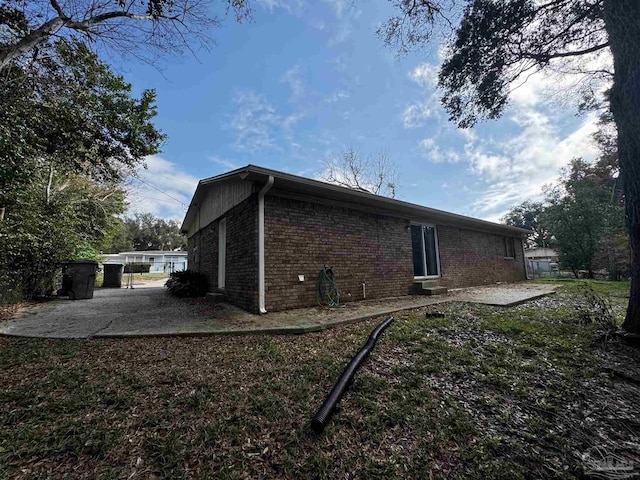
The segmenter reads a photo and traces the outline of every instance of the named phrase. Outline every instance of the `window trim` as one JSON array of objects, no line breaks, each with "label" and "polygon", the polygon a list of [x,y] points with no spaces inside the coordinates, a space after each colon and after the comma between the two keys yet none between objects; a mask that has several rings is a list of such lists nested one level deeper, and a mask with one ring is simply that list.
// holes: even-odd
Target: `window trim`
[{"label": "window trim", "polygon": [[[411,231],[411,226],[433,227],[434,231],[434,237],[436,260],[437,269],[438,273],[435,275],[428,275],[418,276],[414,275],[414,280],[424,280],[440,278],[442,274],[441,270],[439,250],[439,243],[437,225],[432,223],[429,223],[410,221],[409,231]],[[425,272],[427,272],[426,257],[426,247],[423,235],[421,235],[423,252],[424,263]]]}]

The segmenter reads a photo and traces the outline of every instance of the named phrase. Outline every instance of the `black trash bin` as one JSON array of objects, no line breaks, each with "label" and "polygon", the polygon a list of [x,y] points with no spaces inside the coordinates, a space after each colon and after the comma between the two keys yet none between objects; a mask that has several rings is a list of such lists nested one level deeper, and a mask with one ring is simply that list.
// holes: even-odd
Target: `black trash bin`
[{"label": "black trash bin", "polygon": [[98,262],[91,260],[82,259],[65,262],[64,266],[62,291],[57,292],[60,294],[68,295],[71,300],[84,299],[89,299],[93,298],[96,273],[98,266]]},{"label": "black trash bin", "polygon": [[123,270],[124,264],[103,264],[103,282],[102,287],[107,288],[121,288],[122,284]]}]

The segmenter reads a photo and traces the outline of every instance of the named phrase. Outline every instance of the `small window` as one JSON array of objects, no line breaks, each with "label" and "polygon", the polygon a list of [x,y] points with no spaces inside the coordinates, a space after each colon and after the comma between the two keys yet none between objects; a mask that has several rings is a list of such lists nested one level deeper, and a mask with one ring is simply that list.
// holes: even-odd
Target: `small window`
[{"label": "small window", "polygon": [[504,253],[506,258],[515,258],[514,238],[510,237],[503,237],[504,245]]}]

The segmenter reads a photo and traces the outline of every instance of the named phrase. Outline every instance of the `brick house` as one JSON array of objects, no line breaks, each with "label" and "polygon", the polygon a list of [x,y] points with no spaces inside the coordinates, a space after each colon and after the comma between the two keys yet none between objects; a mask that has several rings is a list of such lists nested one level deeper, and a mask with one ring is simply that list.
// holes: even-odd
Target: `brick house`
[{"label": "brick house", "polygon": [[182,230],[188,237],[188,263],[191,269],[207,274],[210,292],[223,292],[227,301],[251,312],[261,313],[316,305],[317,276],[324,265],[332,266],[342,301],[398,296],[414,293],[434,293],[443,288],[462,287],[524,280],[526,276],[522,239],[528,232],[524,230],[429,208],[260,167],[250,165],[230,172],[200,181],[183,222]]}]

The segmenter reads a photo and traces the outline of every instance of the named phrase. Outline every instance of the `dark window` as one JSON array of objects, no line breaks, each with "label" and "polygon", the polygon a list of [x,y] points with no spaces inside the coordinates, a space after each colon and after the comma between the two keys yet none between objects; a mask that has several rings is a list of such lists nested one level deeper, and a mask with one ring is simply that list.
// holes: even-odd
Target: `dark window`
[{"label": "dark window", "polygon": [[438,276],[439,272],[437,256],[436,228],[432,225],[410,225],[413,256],[414,276],[418,277],[433,276]]},{"label": "dark window", "polygon": [[411,225],[411,236],[413,256],[414,274],[416,276],[425,276],[425,264],[423,243],[422,232],[422,225]]},{"label": "dark window", "polygon": [[515,256],[514,239],[511,237],[503,237],[504,243],[504,251],[505,257],[512,258],[516,257]]},{"label": "dark window", "polygon": [[424,226],[424,241],[426,253],[426,257],[427,275],[431,276],[438,275],[438,269],[436,255],[436,247],[435,226]]}]

